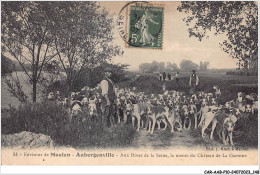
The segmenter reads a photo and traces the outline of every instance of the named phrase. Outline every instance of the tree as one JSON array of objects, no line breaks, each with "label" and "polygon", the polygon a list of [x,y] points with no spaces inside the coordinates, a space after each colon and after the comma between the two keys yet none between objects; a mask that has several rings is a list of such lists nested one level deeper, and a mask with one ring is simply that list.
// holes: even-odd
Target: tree
[{"label": "tree", "polygon": [[166,71],[171,71],[169,72],[174,71],[176,71],[174,72],[179,71],[179,69],[176,63],[173,63],[167,62],[166,67]]},{"label": "tree", "polygon": [[165,71],[165,63],[163,62],[159,62],[158,66],[158,70],[157,71],[161,72]]},{"label": "tree", "polygon": [[71,87],[74,86],[75,81],[80,75],[85,68],[90,70],[105,62],[109,61],[114,56],[122,54],[119,47],[116,45],[112,44],[113,40],[113,19],[109,16],[107,11],[98,6],[96,2],[77,2],[55,2],[53,5],[53,13],[56,15],[53,15],[53,21],[55,21],[55,27],[54,31],[55,39],[55,47],[58,57],[59,64],[66,74],[68,86],[68,92],[71,91]]},{"label": "tree", "polygon": [[115,64],[103,63],[99,66],[94,68],[89,69],[89,68],[84,69],[80,75],[81,76],[77,77],[74,81],[76,82],[72,85],[72,90],[75,91],[79,91],[85,86],[92,87],[90,88],[96,87],[97,84],[101,82],[102,79],[104,74],[104,70],[106,67],[110,67],[113,71],[112,72],[111,78],[114,83],[123,82],[121,81],[129,80],[129,77],[127,77],[126,70],[126,69],[128,66],[129,65],[121,64]]},{"label": "tree", "polygon": [[180,64],[180,69],[183,70],[187,71],[196,70],[198,69],[199,65],[198,65],[190,60],[182,60]]},{"label": "tree", "polygon": [[142,72],[148,72],[150,70],[151,64],[152,63],[143,63],[139,65],[139,71]]},{"label": "tree", "polygon": [[[52,46],[53,37],[50,31],[52,23],[49,16],[48,10],[50,6],[50,2],[35,2],[37,1],[29,2],[13,2],[2,2],[2,26],[1,30],[2,32],[1,36],[2,42],[2,51],[10,53],[19,63],[23,69],[33,87],[33,102],[36,102],[36,95],[37,85],[41,76],[44,65],[52,59],[56,55],[53,53]],[[25,68],[25,64],[30,64],[31,69],[29,70]]]},{"label": "tree", "polygon": [[209,66],[210,63],[207,61],[204,62],[200,61],[200,64],[199,69],[202,70],[207,70]]},{"label": "tree", "polygon": [[139,65],[139,71],[143,72],[147,71],[148,72],[158,72],[171,71],[169,72],[174,71],[179,71],[179,69],[176,63],[173,63],[167,62],[165,67],[165,62],[160,62],[154,61],[151,63],[143,63]]},{"label": "tree", "polygon": [[153,73],[151,72],[157,72],[159,69],[159,62],[155,61],[154,60],[151,64],[151,66],[149,72]]},{"label": "tree", "polygon": [[204,37],[208,38],[209,37],[207,33],[210,31],[214,31],[215,35],[224,34],[227,36],[227,40],[224,40],[223,43],[220,43],[220,47],[233,58],[238,59],[242,63],[247,63],[245,64],[239,64],[246,68],[246,65],[250,69],[257,71],[258,37],[258,6],[256,2],[252,1],[219,1],[215,2],[201,1],[194,2],[183,1],[181,5],[178,7],[178,11],[186,13],[188,17],[183,19],[189,27],[189,37],[193,36],[197,37],[201,41]]}]

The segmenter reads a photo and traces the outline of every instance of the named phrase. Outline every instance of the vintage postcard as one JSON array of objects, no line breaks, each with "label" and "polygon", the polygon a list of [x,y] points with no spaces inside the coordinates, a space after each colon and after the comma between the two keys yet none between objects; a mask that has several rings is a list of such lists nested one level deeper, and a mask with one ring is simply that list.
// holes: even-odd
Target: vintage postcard
[{"label": "vintage postcard", "polygon": [[[2,1],[1,6],[1,58],[2,62],[1,87],[1,165],[258,165],[258,2],[252,1],[157,1],[146,2],[114,1]],[[246,173],[260,173],[256,171]]]}]

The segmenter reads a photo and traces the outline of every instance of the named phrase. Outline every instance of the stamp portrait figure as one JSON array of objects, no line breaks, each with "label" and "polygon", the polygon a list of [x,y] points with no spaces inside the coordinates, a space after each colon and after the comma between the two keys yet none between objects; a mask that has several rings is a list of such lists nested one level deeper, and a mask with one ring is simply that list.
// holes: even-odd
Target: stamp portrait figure
[{"label": "stamp portrait figure", "polygon": [[141,29],[141,36],[140,43],[144,43],[141,45],[152,44],[150,45],[154,46],[155,37],[153,36],[152,35],[149,31],[149,22],[153,23],[154,24],[159,25],[159,23],[154,21],[154,19],[153,21],[154,15],[148,12],[150,11],[147,9],[146,10],[140,21],[139,20],[136,24],[136,27]]},{"label": "stamp portrait figure", "polygon": [[129,18],[129,24],[126,26],[128,31],[128,38],[127,42],[129,47],[150,48],[158,49],[162,49],[163,35],[163,21],[164,7],[162,6],[139,6],[131,5],[129,8],[129,16],[126,18]]}]

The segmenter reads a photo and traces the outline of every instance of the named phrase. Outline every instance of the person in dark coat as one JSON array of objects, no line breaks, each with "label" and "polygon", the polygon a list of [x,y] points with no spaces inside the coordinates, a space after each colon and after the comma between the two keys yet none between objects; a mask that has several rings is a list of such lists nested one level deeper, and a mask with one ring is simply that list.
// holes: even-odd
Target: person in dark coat
[{"label": "person in dark coat", "polygon": [[166,72],[163,72],[163,81],[165,81],[166,77]]},{"label": "person in dark coat", "polygon": [[168,78],[169,82],[171,79],[171,75],[172,74],[168,73]]},{"label": "person in dark coat", "polygon": [[199,81],[199,79],[196,73],[195,74],[195,70],[192,70],[193,73],[192,74],[190,77],[189,86],[190,84],[190,89],[189,94],[192,95],[196,93],[196,89],[198,85]]}]

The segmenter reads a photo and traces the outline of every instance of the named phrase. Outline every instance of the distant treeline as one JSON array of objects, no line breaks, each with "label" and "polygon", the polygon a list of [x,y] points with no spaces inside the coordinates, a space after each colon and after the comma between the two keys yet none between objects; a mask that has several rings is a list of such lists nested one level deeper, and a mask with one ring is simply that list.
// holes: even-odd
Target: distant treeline
[{"label": "distant treeline", "polygon": [[179,68],[176,63],[172,63],[168,62],[165,64],[165,62],[160,62],[154,61],[151,63],[143,63],[139,65],[139,71],[142,72],[150,72],[148,73],[157,72],[176,72],[181,70],[182,71],[199,70],[207,70],[209,66],[209,62],[205,61],[206,62],[200,61],[200,65],[199,65],[195,63],[190,60],[185,60],[185,59],[181,61],[180,66]]}]

